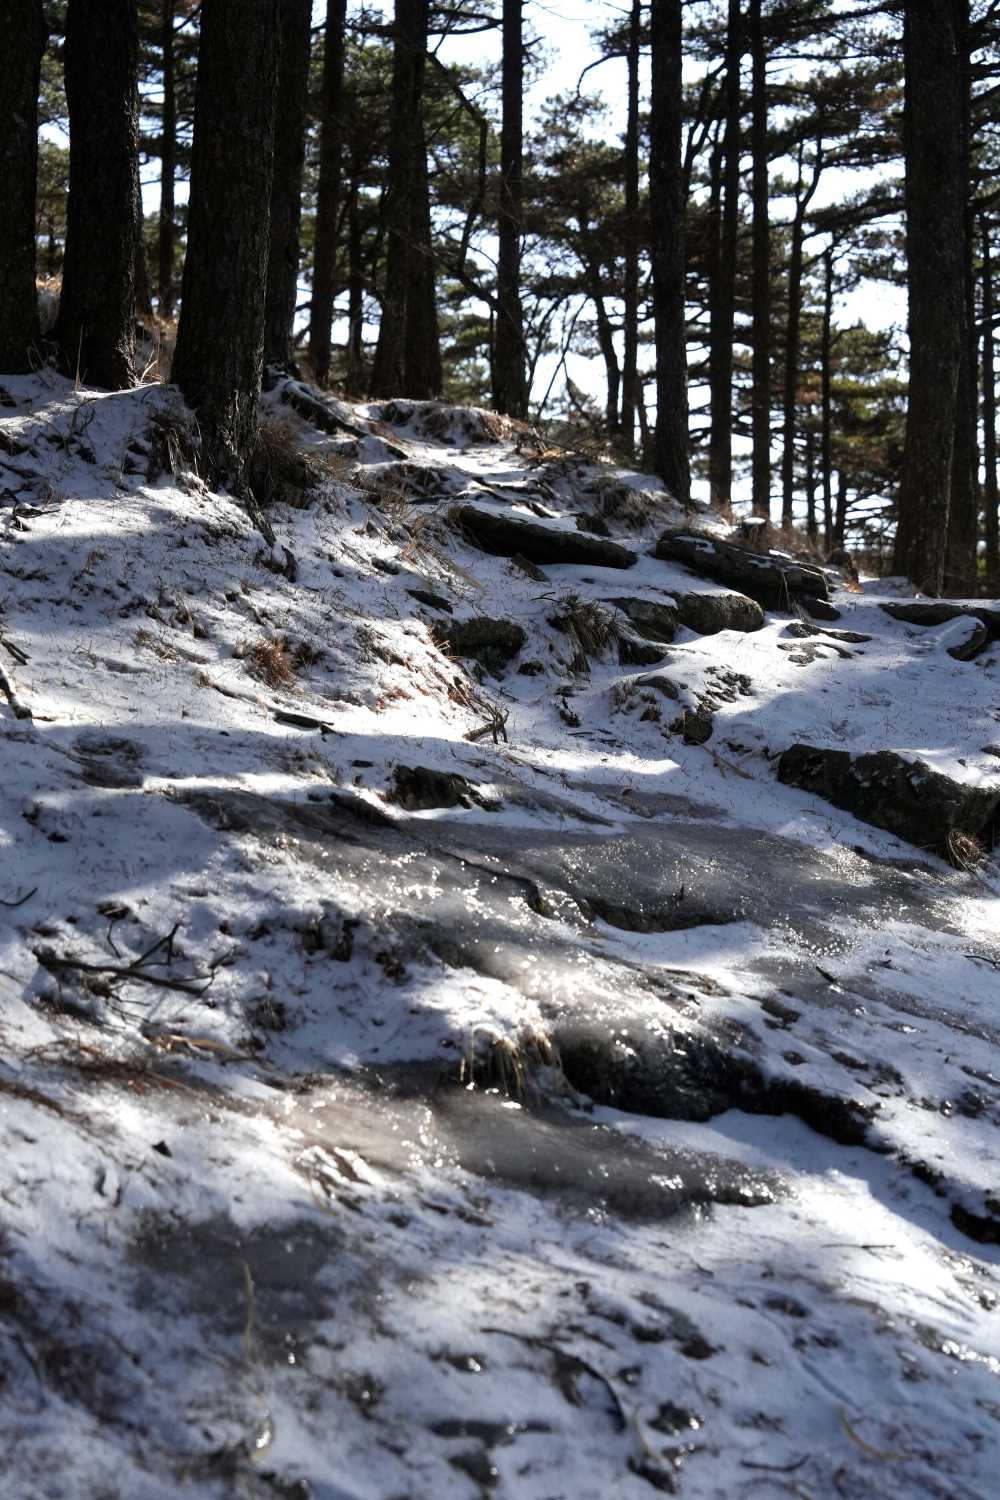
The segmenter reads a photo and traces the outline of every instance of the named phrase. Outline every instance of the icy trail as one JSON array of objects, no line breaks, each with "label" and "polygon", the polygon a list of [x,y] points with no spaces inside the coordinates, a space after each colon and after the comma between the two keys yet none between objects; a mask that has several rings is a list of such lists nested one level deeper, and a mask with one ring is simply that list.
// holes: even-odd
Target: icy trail
[{"label": "icy trail", "polygon": [[[159,387],[105,397],[43,378],[4,381],[0,409],[0,655],[12,699],[0,703],[3,767],[0,892],[0,1108],[4,1147],[0,1343],[6,1493],[20,1497],[395,1497],[814,1496],[992,1496],[999,1434],[1000,940],[997,862],[964,872],[776,777],[789,746],[896,754],[948,777],[962,796],[1000,791],[1000,651],[966,618],[926,625],[888,615],[873,592],[834,589],[837,624],[755,606],[652,551],[663,528],[688,522],[650,482],[552,452],[476,412],[328,405],[295,438],[321,481],[304,506],[272,504],[277,546],[267,549],[239,506],[189,473],[185,416]],[[276,431],[310,391],[281,385],[265,401]],[[513,522],[525,554],[495,556]]]}]

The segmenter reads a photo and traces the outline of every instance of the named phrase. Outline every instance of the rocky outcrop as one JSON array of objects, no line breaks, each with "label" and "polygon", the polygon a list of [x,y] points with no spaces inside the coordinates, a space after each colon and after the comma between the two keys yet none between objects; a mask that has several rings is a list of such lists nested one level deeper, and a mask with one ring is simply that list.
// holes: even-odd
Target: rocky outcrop
[{"label": "rocky outcrop", "polygon": [[893,619],[924,627],[939,626],[961,616],[976,618],[985,626],[990,640],[1000,639],[1000,605],[983,605],[976,602],[950,601],[930,601],[906,600],[880,603],[880,608]]},{"label": "rocky outcrop", "polygon": [[451,655],[475,660],[487,671],[496,676],[501,675],[507,665],[523,646],[527,638],[524,629],[510,620],[479,616],[467,620],[443,622],[435,627],[435,638]]},{"label": "rocky outcrop", "polygon": [[889,749],[854,756],[848,751],[821,748],[799,743],[786,750],[779,759],[778,777],[781,782],[817,794],[830,803],[921,848],[951,855],[950,840],[959,833],[974,838],[984,835],[1000,812],[1000,780],[987,786],[960,782],[918,760],[909,760]]},{"label": "rocky outcrop", "polygon": [[647,640],[669,643],[673,641],[678,621],[678,611],[672,605],[642,598],[617,596],[604,601],[610,606],[624,614],[638,634]]},{"label": "rocky outcrop", "polygon": [[828,600],[829,588],[826,577],[817,569],[771,553],[757,553],[690,527],[664,531],[652,554],[662,560],[681,563],[697,573],[738,589],[766,609],[788,609],[800,596]]},{"label": "rocky outcrop", "polygon": [[535,564],[565,563],[624,569],[633,566],[637,560],[637,554],[616,542],[577,531],[544,524],[466,504],[453,507],[450,512],[451,521],[461,528],[480,549],[494,555],[511,558],[522,557]]},{"label": "rocky outcrop", "polygon": [[490,811],[499,810],[500,802],[483,796],[465,777],[457,773],[448,773],[425,767],[411,767],[399,764],[394,768],[392,784],[388,794],[388,801],[409,811],[459,807],[468,808],[474,805]]},{"label": "rocky outcrop", "polygon": [[678,618],[681,624],[701,635],[711,635],[726,630],[752,632],[764,627],[764,613],[759,603],[745,594],[735,592],[715,593],[688,593],[676,594]]}]

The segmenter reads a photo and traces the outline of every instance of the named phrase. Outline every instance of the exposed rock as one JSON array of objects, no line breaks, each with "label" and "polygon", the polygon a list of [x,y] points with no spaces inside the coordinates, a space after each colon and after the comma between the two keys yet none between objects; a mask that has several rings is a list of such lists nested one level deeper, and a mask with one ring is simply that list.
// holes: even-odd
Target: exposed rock
[{"label": "exposed rock", "polygon": [[879,751],[853,756],[847,751],[819,748],[797,743],[779,757],[778,780],[814,793],[869,823],[886,830],[919,847],[946,853],[950,836],[959,833],[975,837],[987,829],[1000,810],[1000,781],[991,787],[961,783],[919,761],[908,760],[893,751]]},{"label": "exposed rock", "polygon": [[964,635],[952,644],[945,647],[947,654],[957,661],[972,661],[988,646],[990,638],[987,627],[981,620],[969,618],[955,623],[966,627]]},{"label": "exposed rock", "polygon": [[500,802],[485,797],[461,774],[443,772],[425,767],[410,767],[400,764],[394,768],[392,786],[388,795],[389,801],[410,811],[444,808],[477,806],[492,811],[499,810]]},{"label": "exposed rock", "polygon": [[549,623],[568,636],[573,648],[571,670],[577,673],[589,672],[591,658],[600,657],[612,646],[616,646],[620,664],[653,665],[660,661],[664,654],[662,647],[642,637],[612,609],[600,603],[572,600],[562,612],[549,617]]},{"label": "exposed rock", "polygon": [[494,555],[525,558],[534,563],[568,563],[625,569],[634,565],[638,556],[629,549],[613,541],[486,510],[467,504],[453,507],[449,514],[453,523],[463,528],[481,549]]},{"label": "exposed rock", "polygon": [[1000,640],[1000,606],[986,606],[975,602],[957,601],[928,601],[906,600],[880,603],[880,608],[893,618],[907,623],[926,627],[944,624],[960,616],[969,616],[980,620],[986,627],[990,640]]},{"label": "exposed rock", "polygon": [[453,605],[448,599],[430,590],[422,589],[407,589],[408,594],[419,602],[437,611],[451,615],[453,611]]},{"label": "exposed rock", "polygon": [[827,600],[806,596],[800,596],[799,603],[812,618],[827,621],[835,621],[841,619],[841,612]]},{"label": "exposed rock", "polygon": [[476,660],[493,675],[501,675],[509,662],[523,646],[527,638],[524,629],[510,620],[479,616],[468,620],[443,622],[435,627],[435,637],[453,655]]},{"label": "exposed rock", "polygon": [[527,558],[520,554],[514,553],[509,560],[513,566],[525,576],[537,582],[548,582],[548,576],[538,567]]},{"label": "exposed rock", "polygon": [[827,599],[829,592],[827,580],[818,569],[769,553],[756,553],[690,527],[665,531],[657,542],[653,555],[663,560],[683,563],[697,573],[738,588],[766,609],[789,609],[793,600],[803,597]]},{"label": "exposed rock", "polygon": [[575,517],[577,529],[594,535],[606,538],[611,536],[609,525],[606,520],[597,513],[589,512],[580,512]]},{"label": "exposed rock", "polygon": [[708,594],[691,592],[675,595],[678,618],[684,626],[702,635],[711,635],[727,629],[745,632],[756,631],[764,626],[764,613],[759,603],[744,594],[733,592]]},{"label": "exposed rock", "polygon": [[844,576],[848,578],[852,583],[858,583],[859,577],[857,566],[850,552],[843,547],[832,550],[827,560],[830,565],[838,568]]},{"label": "exposed rock", "polygon": [[670,643],[674,638],[679,613],[673,606],[652,600],[633,597],[614,597],[605,602],[625,614],[638,634],[649,640]]},{"label": "exposed rock", "polygon": [[[669,726],[672,732],[681,735],[685,743],[693,745],[702,745],[712,736],[713,728],[712,703],[704,698],[695,706],[685,705],[680,715]],[[652,688],[671,701],[682,702],[682,688],[664,672],[657,672],[635,679],[635,687]]]},{"label": "exposed rock", "polygon": [[859,632],[848,630],[824,629],[802,620],[797,620],[790,623],[786,628],[786,634],[802,639],[813,637],[828,638],[846,643],[859,644],[870,642],[873,638],[869,635]]}]

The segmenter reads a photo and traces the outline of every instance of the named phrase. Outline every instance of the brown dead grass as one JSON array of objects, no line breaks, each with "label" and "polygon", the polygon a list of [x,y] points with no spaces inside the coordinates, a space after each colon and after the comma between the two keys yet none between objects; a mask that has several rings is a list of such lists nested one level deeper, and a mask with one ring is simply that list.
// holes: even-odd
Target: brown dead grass
[{"label": "brown dead grass", "polygon": [[287,689],[294,685],[302,668],[317,659],[317,653],[304,642],[294,643],[285,635],[277,634],[272,636],[262,637],[256,641],[242,643],[235,653],[244,660],[251,675],[274,689]]}]

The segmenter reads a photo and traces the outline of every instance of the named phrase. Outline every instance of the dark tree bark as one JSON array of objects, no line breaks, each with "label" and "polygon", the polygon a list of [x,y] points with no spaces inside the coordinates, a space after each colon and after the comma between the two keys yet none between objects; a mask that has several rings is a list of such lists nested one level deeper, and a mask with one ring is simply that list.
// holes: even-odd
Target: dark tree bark
[{"label": "dark tree bark", "polygon": [[791,527],[794,522],[795,447],[799,367],[800,326],[802,295],[803,241],[806,212],[818,185],[822,169],[823,153],[822,142],[817,141],[815,162],[810,182],[804,186],[803,179],[804,148],[800,146],[795,210],[792,225],[788,281],[788,299],[785,350],[785,368],[783,399],[782,526]]},{"label": "dark tree bark", "polygon": [[586,261],[586,285],[588,294],[594,306],[596,319],[597,339],[605,367],[606,389],[606,424],[610,435],[615,436],[619,429],[619,400],[622,383],[622,375],[614,339],[614,333],[603,293],[601,268],[596,259],[588,257]]},{"label": "dark tree bark", "polygon": [[201,429],[203,471],[208,482],[248,496],[248,466],[256,442],[258,402],[261,384],[277,68],[277,0],[202,0],[187,248],[173,377],[198,416]]},{"label": "dark tree bark", "polygon": [[641,46],[642,0],[632,0],[629,22],[627,53],[627,110],[624,157],[624,271],[623,294],[624,348],[620,429],[626,454],[633,456],[635,452],[635,423],[641,397],[638,372],[641,239],[639,144],[640,89],[639,71]]},{"label": "dark tree bark", "polygon": [[5,57],[2,65],[4,89],[0,102],[0,194],[4,207],[4,223],[0,238],[0,372],[25,373],[38,353],[39,330],[37,296],[35,281],[35,205],[37,166],[37,115],[41,60],[47,36],[41,0],[0,0],[0,34],[4,36]]},{"label": "dark tree bark", "polygon": [[385,205],[387,236],[385,278],[380,325],[370,384],[373,397],[406,396],[420,398],[440,396],[441,370],[436,307],[433,252],[431,244],[426,147],[423,118],[423,85],[428,27],[428,0],[396,0],[393,57],[393,89],[390,132],[388,184]]},{"label": "dark tree bark", "polygon": [[342,178],[346,0],[327,0],[324,40],[323,93],[320,133],[320,153],[309,340],[309,350],[314,376],[318,384],[324,385],[330,376],[331,338],[335,291],[337,237]]},{"label": "dark tree bark", "polygon": [[528,399],[521,291],[521,264],[523,221],[523,67],[522,0],[503,0],[502,28],[503,40],[501,153],[498,213],[498,255],[496,324],[493,369],[493,404],[497,411],[522,420],[527,417]]},{"label": "dark tree bark", "polygon": [[161,54],[163,89],[161,117],[161,175],[158,237],[157,296],[160,316],[165,319],[173,318],[175,297],[174,276],[176,142],[177,123],[176,112],[174,35],[175,0],[162,0]]},{"label": "dark tree bark", "polygon": [[834,547],[843,548],[845,540],[847,511],[848,505],[848,488],[847,479],[843,471],[838,471],[837,478],[837,485],[836,506],[834,522]]},{"label": "dark tree bark", "polygon": [[824,273],[824,296],[821,341],[821,464],[825,550],[829,553],[833,547],[832,462],[832,318],[834,295],[834,265],[832,248],[827,248],[823,253]]},{"label": "dark tree bark", "polygon": [[436,269],[431,247],[430,193],[427,151],[423,114],[421,109],[413,185],[414,193],[411,222],[411,240],[416,249],[410,264],[406,309],[404,360],[406,394],[415,399],[439,398],[443,385],[443,369],[441,357],[436,292]]},{"label": "dark tree bark", "polygon": [[806,509],[806,529],[808,538],[815,542],[818,532],[816,509],[815,439],[813,426],[809,424],[805,430],[805,487]]},{"label": "dark tree bark", "polygon": [[117,390],[133,385],[136,236],[139,213],[137,60],[138,46],[136,0],[68,0],[65,47],[65,78],[70,130],[70,180],[62,287],[56,333],[65,370],[89,383]]},{"label": "dark tree bark", "polygon": [[996,381],[993,322],[994,304],[989,220],[983,215],[981,222],[982,264],[982,317],[983,321],[982,370],[985,485],[984,490],[984,525],[987,592],[994,597],[1000,589],[1000,487],[997,474]]},{"label": "dark tree bark", "polygon": [[748,21],[753,77],[751,144],[753,165],[753,256],[752,285],[753,326],[752,392],[752,497],[755,513],[770,516],[771,439],[770,426],[771,387],[769,182],[768,163],[768,111],[765,32],[760,0],[750,0]]},{"label": "dark tree bark", "polygon": [[961,98],[963,66],[956,18],[956,0],[908,0],[905,10],[904,45],[906,79],[904,130],[906,223],[910,349],[908,409],[902,473],[892,571],[908,576],[919,589],[938,595],[943,587],[962,346],[965,337],[963,132]]},{"label": "dark tree bark", "polygon": [[711,418],[708,465],[711,503],[725,512],[731,505],[732,471],[732,419],[733,353],[739,210],[742,106],[741,93],[742,24],[740,0],[729,0],[724,96],[725,118],[722,212],[717,257],[714,269],[710,315],[710,398]]},{"label": "dark tree bark", "polygon": [[956,402],[956,428],[952,469],[944,591],[958,597],[974,595],[978,590],[977,551],[979,525],[978,354],[975,329],[974,234],[972,187],[971,62],[969,52],[969,0],[955,0],[956,38],[960,55],[960,97],[963,207],[963,287],[964,317]]},{"label": "dark tree bark", "polygon": [[265,320],[265,363],[290,371],[294,370],[293,328],[297,299],[299,261],[302,175],[305,157],[305,132],[311,44],[311,0],[283,0],[280,6],[279,63],[274,143],[274,158],[270,210],[270,231]]},{"label": "dark tree bark", "polygon": [[683,113],[682,72],[682,0],[652,0],[651,21],[652,77],[650,124],[650,202],[656,359],[657,411],[654,444],[654,466],[669,492],[683,504],[690,499],[686,330],[685,194],[682,149]]},{"label": "dark tree bark", "polygon": [[364,280],[362,230],[359,196],[359,185],[362,163],[358,156],[352,156],[351,178],[348,214],[348,337],[345,388],[348,395],[358,395],[364,390],[363,353]]}]

